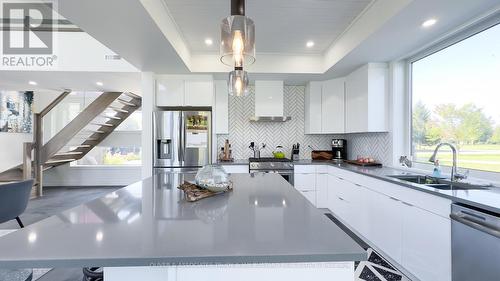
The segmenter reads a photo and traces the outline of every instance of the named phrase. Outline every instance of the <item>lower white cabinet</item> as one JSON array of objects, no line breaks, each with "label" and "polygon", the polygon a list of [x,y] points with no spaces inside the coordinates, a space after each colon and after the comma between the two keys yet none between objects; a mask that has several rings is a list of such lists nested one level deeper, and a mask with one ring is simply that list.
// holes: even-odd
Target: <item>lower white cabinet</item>
[{"label": "lower white cabinet", "polygon": [[317,197],[317,195],[315,190],[308,190],[304,191],[300,191],[303,196],[312,204],[315,206],[317,205],[316,195]]},{"label": "lower white cabinet", "polygon": [[415,206],[405,205],[400,209],[403,218],[402,223],[402,253],[401,264],[413,274],[421,280],[434,280],[451,281],[451,220],[436,215]]},{"label": "lower white cabinet", "polygon": [[247,165],[222,165],[222,168],[228,173],[249,173],[249,166]]},{"label": "lower white cabinet", "polygon": [[318,208],[328,208],[328,166],[324,165],[296,165],[294,169],[294,187],[299,191],[313,204]]},{"label": "lower white cabinet", "polygon": [[318,174],[316,174],[316,207],[319,208],[328,208],[328,174],[322,173]]},{"label": "lower white cabinet", "polygon": [[313,173],[307,174],[299,173],[295,173],[294,176],[294,185],[297,190],[302,191],[311,191],[316,190],[316,175]]},{"label": "lower white cabinet", "polygon": [[394,198],[369,190],[367,190],[369,201],[368,199],[369,204],[367,209],[370,221],[364,234],[369,240],[393,259],[399,262],[401,258],[402,232],[402,217],[400,209],[402,208],[401,203]]},{"label": "lower white cabinet", "polygon": [[[423,194],[429,197],[421,207],[407,202],[414,190],[406,190],[403,186],[398,192],[399,196],[393,194],[387,195],[380,191],[387,191],[383,187],[389,183],[379,180],[370,182],[369,186],[364,186],[356,181],[364,182],[358,173],[350,176],[348,172],[334,168],[329,170],[327,177],[327,207],[349,227],[356,232],[360,234],[375,246],[408,271],[422,281],[432,280],[451,281],[451,224],[449,219],[433,212],[433,210],[441,210],[451,203],[449,200],[439,201],[436,206],[433,195]],[[433,205],[428,204],[433,201]]]}]

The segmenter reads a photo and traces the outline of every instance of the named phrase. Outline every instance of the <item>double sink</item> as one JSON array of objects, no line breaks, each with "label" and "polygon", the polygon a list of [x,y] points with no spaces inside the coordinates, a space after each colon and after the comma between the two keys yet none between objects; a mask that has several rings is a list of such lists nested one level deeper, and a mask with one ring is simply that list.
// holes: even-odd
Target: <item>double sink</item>
[{"label": "double sink", "polygon": [[406,175],[388,175],[388,177],[397,179],[408,182],[425,185],[426,186],[442,190],[487,190],[488,188],[484,186],[472,185],[467,183],[459,182],[451,182],[448,180],[441,179],[423,175],[408,174]]}]

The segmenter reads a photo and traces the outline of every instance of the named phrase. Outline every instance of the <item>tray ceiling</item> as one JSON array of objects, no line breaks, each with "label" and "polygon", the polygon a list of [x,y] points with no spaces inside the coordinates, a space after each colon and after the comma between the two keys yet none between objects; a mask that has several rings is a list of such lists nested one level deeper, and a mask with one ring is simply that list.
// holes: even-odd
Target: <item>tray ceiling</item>
[{"label": "tray ceiling", "polygon": [[[254,20],[256,27],[256,45],[258,53],[276,53],[321,54],[341,35],[355,18],[370,4],[372,0],[247,0],[246,5],[246,15]],[[220,33],[220,23],[223,18],[228,16],[230,12],[230,0],[163,0],[191,52],[218,52]],[[305,43],[311,39],[316,44],[311,48],[307,48]],[[210,38],[214,41],[212,46],[207,46],[204,42],[206,38]]]}]

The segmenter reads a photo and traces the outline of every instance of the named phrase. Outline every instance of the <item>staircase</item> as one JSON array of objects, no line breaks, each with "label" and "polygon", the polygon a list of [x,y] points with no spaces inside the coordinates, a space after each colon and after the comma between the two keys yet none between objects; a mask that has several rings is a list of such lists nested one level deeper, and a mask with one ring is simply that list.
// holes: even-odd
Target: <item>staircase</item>
[{"label": "staircase", "polygon": [[[70,93],[68,91],[63,93],[40,113],[34,115],[34,128],[33,132],[34,138],[34,143],[25,143],[24,159],[24,163],[8,170],[0,173],[0,182],[17,181],[27,178],[35,178],[37,194],[41,196],[42,190],[41,184],[43,171],[81,159],[89,152],[106,138],[110,134],[126,119],[136,110],[140,108],[142,103],[141,97],[132,93],[126,92],[104,92],[90,104],[69,123],[44,145],[40,147],[37,144],[43,143],[42,130],[42,118]],[[34,161],[31,160],[31,150],[33,149]]]}]

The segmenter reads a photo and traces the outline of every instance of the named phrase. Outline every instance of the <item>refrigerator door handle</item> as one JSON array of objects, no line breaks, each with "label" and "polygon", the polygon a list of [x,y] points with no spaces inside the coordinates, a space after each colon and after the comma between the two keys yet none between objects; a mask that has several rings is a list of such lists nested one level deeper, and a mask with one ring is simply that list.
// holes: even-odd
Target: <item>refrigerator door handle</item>
[{"label": "refrigerator door handle", "polygon": [[183,150],[182,146],[183,140],[183,115],[181,112],[179,115],[179,137],[178,154],[178,159],[179,163],[181,163],[183,159]]},{"label": "refrigerator door handle", "polygon": [[180,132],[181,136],[180,141],[180,148],[182,152],[181,157],[181,165],[185,165],[185,161],[186,155],[185,157],[186,151],[186,119],[187,115],[185,112],[181,112],[180,117],[181,121],[180,128]]}]

